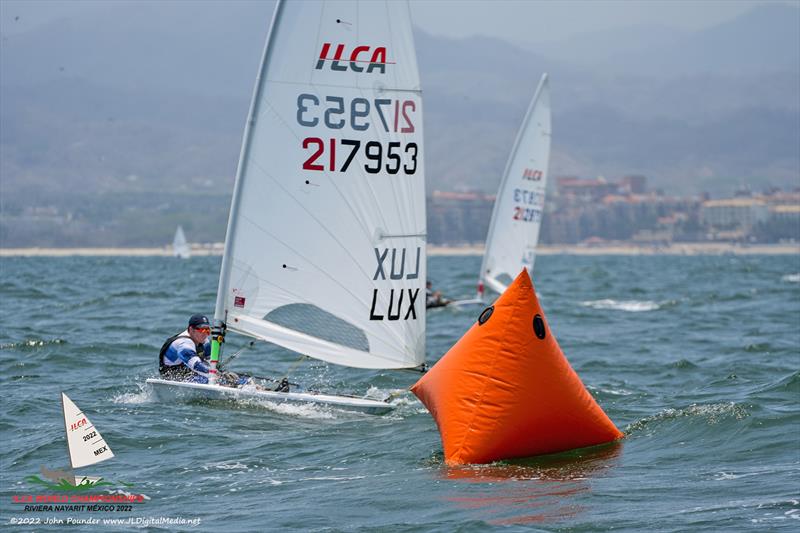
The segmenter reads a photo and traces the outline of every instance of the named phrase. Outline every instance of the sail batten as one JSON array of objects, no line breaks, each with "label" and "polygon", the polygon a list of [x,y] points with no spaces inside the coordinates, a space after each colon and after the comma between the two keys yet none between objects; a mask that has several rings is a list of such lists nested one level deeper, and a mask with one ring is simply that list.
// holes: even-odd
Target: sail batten
[{"label": "sail batten", "polygon": [[480,273],[480,280],[497,292],[502,293],[506,286],[499,278],[514,279],[523,267],[532,273],[544,206],[544,201],[549,164],[551,119],[548,77],[544,73],[537,87],[515,141],[501,180],[493,211]]},{"label": "sail batten", "polygon": [[[426,243],[421,93],[408,6],[400,2],[342,1],[278,2],[263,53],[237,171],[215,313],[230,329],[329,362],[361,368],[399,368],[419,366],[424,360]],[[299,30],[317,27],[316,34]],[[309,323],[320,326],[316,336]]]}]

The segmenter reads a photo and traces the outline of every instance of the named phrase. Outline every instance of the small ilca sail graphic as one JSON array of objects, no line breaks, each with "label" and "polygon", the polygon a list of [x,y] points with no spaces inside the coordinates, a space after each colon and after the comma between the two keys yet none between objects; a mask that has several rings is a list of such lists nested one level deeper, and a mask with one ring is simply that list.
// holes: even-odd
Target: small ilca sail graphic
[{"label": "small ilca sail graphic", "polygon": [[188,259],[191,255],[190,247],[187,241],[183,230],[181,226],[178,226],[174,237],[173,244],[173,255],[180,258],[184,259]]},{"label": "small ilca sail graphic", "polygon": [[[113,453],[98,430],[68,396],[62,392],[62,404],[66,435],[71,467],[75,469],[96,464],[114,457]],[[89,482],[95,482],[101,478],[71,474],[74,476],[74,485]],[[73,482],[73,480],[67,477],[67,481]]]},{"label": "small ilca sail graphic", "polygon": [[525,268],[531,273],[533,268],[543,212],[551,142],[551,113],[548,76],[543,74],[513,146],[497,195],[488,232],[479,281],[498,293],[502,294],[510,282]]}]

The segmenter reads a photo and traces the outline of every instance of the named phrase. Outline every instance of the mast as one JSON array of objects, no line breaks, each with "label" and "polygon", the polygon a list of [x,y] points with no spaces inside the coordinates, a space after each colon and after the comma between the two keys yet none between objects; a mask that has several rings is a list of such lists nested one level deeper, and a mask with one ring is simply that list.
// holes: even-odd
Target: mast
[{"label": "mast", "polygon": [[227,229],[216,302],[215,313],[214,317],[215,321],[225,321],[225,296],[228,289],[229,273],[231,265],[233,241],[229,237],[234,234],[241,197],[241,186],[242,176],[250,150],[252,134],[259,108],[267,65],[270,55],[270,44],[283,9],[284,0],[277,0],[268,35],[262,52],[262,56],[243,136],[243,141],[236,173]]},{"label": "mast", "polygon": [[229,288],[229,273],[231,266],[233,242],[230,237],[234,234],[238,216],[237,216],[241,198],[241,188],[242,174],[245,168],[250,149],[253,128],[258,114],[266,70],[270,54],[270,44],[274,33],[274,29],[278,23],[284,4],[283,0],[277,0],[271,23],[265,43],[257,76],[243,136],[243,140],[235,178],[221,267],[214,317],[214,329],[212,336],[209,383],[216,382],[217,367],[221,353],[225,335],[226,311],[225,307],[226,295]]}]

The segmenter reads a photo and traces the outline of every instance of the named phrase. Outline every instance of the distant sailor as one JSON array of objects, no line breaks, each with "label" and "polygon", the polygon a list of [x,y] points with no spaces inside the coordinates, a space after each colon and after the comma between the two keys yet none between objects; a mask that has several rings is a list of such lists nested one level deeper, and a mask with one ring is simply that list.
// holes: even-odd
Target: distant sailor
[{"label": "distant sailor", "polygon": [[433,290],[431,281],[426,281],[426,308],[430,308],[446,306],[450,301],[449,299],[443,298],[441,292]]},{"label": "distant sailor", "polygon": [[[198,383],[209,383],[209,377],[210,364],[206,358],[210,353],[210,338],[211,329],[209,319],[204,315],[196,314],[190,317],[187,329],[182,332],[167,339],[160,350],[159,359],[159,374],[165,379]],[[227,372],[220,374],[219,384],[236,386],[247,382],[247,378],[240,378],[234,373]]]}]

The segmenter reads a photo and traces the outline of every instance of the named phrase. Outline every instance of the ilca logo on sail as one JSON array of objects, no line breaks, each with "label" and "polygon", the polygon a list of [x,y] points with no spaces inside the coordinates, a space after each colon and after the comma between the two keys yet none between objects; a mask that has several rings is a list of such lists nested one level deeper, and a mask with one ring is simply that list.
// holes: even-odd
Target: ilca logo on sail
[{"label": "ilca logo on sail", "polygon": [[349,59],[345,59],[346,55],[346,44],[337,44],[334,52],[333,57],[329,57],[333,44],[326,42],[322,46],[315,68],[317,70],[323,70],[327,62],[329,62],[330,70],[344,72],[351,70],[355,72],[362,72],[371,73],[376,70],[382,74],[386,74],[386,65],[394,62],[387,62],[387,52],[386,47],[373,47],[365,45],[360,45],[353,48],[349,55]]}]

